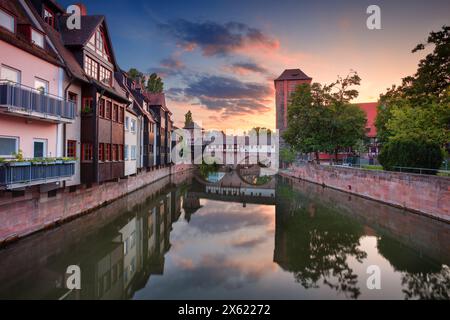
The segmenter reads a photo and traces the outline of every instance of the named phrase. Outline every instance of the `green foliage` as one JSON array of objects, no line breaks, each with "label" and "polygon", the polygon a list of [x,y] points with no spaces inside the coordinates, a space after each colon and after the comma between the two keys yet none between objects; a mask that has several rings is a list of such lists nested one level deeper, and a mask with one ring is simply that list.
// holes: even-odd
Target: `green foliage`
[{"label": "green foliage", "polygon": [[[443,159],[443,154],[440,145],[434,142],[421,139],[403,138],[405,139],[400,139],[392,140],[383,146],[382,151],[379,157],[379,160],[384,169],[390,171],[398,171],[395,167],[412,168],[420,168],[433,169],[437,170],[441,167]],[[422,173],[432,174],[436,174],[435,170]],[[416,172],[416,170],[409,170],[412,172]],[[407,170],[401,170],[404,171],[409,171]]]},{"label": "green foliage", "polygon": [[280,156],[282,161],[289,164],[292,163],[296,160],[297,154],[295,151],[289,148],[284,148],[280,150]]},{"label": "green foliage", "polygon": [[404,78],[401,86],[394,86],[381,96],[381,103],[379,107],[376,122],[380,142],[384,144],[392,140],[404,139],[410,137],[428,140],[443,145],[450,141],[449,133],[450,127],[450,89],[450,27],[445,26],[439,31],[430,33],[426,43],[417,45],[413,53],[423,50],[428,46],[435,47],[419,64],[415,75]]},{"label": "green foliage", "polygon": [[350,148],[354,146],[365,137],[365,129],[367,121],[365,113],[357,106],[350,104],[350,101],[358,96],[358,91],[351,87],[359,85],[361,80],[355,72],[349,74],[346,78],[339,78],[335,83],[323,86],[317,83],[310,85],[304,85],[298,86],[296,91],[292,94],[288,110],[288,128],[283,136],[286,142],[296,150],[303,153],[320,152],[335,153],[344,148]]},{"label": "green foliage", "polygon": [[214,173],[218,171],[220,169],[220,165],[219,165],[215,162],[212,164],[207,164],[207,163],[203,161],[201,165],[199,165],[199,170],[202,177],[206,178],[208,177],[210,173]]},{"label": "green foliage", "polygon": [[164,84],[162,80],[156,73],[152,73],[149,78],[147,84],[147,90],[152,93],[162,93],[164,89]]},{"label": "green foliage", "polygon": [[260,176],[258,177],[257,177],[256,181],[256,185],[264,185],[270,182],[273,178],[274,177],[268,176]]},{"label": "green foliage", "polygon": [[138,83],[142,85],[146,84],[145,83],[145,75],[141,72],[135,68],[131,68],[127,73],[128,77]]},{"label": "green foliage", "polygon": [[13,153],[14,158],[15,156],[15,161],[18,162],[24,162],[25,160],[23,156],[23,152],[20,148],[17,153]]},{"label": "green foliage", "polygon": [[188,127],[193,124],[194,120],[193,122],[192,112],[189,110],[185,115],[185,128]]},{"label": "green foliage", "polygon": [[441,147],[450,141],[450,132],[449,128],[450,120],[450,106],[442,103],[432,102],[425,108],[415,108],[409,105],[394,105],[391,110],[391,114],[392,116],[386,124],[386,128],[394,139],[399,139],[403,140],[407,138],[433,141]]}]

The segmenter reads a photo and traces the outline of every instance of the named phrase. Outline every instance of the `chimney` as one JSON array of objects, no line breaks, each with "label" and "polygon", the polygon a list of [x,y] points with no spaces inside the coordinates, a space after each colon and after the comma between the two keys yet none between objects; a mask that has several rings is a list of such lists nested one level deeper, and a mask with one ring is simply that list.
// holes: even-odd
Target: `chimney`
[{"label": "chimney", "polygon": [[87,9],[86,5],[85,5],[82,3],[81,3],[74,4],[80,8],[80,12],[81,16],[87,16]]}]

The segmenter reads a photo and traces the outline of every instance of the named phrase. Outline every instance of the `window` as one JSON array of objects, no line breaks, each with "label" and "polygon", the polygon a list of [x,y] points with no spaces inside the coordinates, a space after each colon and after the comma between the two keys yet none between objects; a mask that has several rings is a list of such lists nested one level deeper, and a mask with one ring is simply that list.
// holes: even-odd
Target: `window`
[{"label": "window", "polygon": [[136,146],[131,146],[131,160],[136,160]]},{"label": "window", "polygon": [[82,146],[82,150],[81,148],[82,153],[81,157],[82,161],[92,161],[93,159],[93,148],[92,144],[88,143],[83,143]]},{"label": "window", "polygon": [[18,152],[19,144],[19,139],[15,137],[10,137],[0,136],[0,157],[6,158],[7,157],[13,157],[13,154]]},{"label": "window", "polygon": [[102,66],[100,66],[100,77],[99,79],[101,82],[110,86],[112,85],[112,72],[104,67]]},{"label": "window", "polygon": [[76,158],[77,154],[77,142],[73,140],[68,140],[67,143],[67,149],[66,153],[67,157],[72,158]]},{"label": "window", "polygon": [[124,159],[124,147],[123,145],[119,145],[118,148],[118,153],[119,161],[123,161]]},{"label": "window", "polygon": [[108,48],[106,44],[106,39],[104,29],[101,27],[99,27],[91,38],[88,43],[88,47],[92,50],[94,51],[103,58],[109,61],[111,61]]},{"label": "window", "polygon": [[35,78],[35,89],[39,92],[43,94],[48,94],[49,90],[49,82],[45,80],[39,78]]},{"label": "window", "polygon": [[85,71],[87,75],[93,78],[98,79],[98,63],[88,56],[86,56],[85,59]]},{"label": "window", "polygon": [[21,73],[20,71],[10,67],[3,65],[1,67],[1,71],[0,80],[5,80],[10,81],[16,83],[21,83]]},{"label": "window", "polygon": [[135,133],[136,131],[136,121],[135,119],[131,119],[131,124],[130,129],[132,133]]},{"label": "window", "polygon": [[43,12],[44,21],[52,27],[54,28],[55,26],[55,18],[54,14],[50,9],[46,8],[44,8],[44,14]]},{"label": "window", "polygon": [[108,101],[106,103],[106,107],[105,118],[110,119],[111,119],[112,106],[112,102]]},{"label": "window", "polygon": [[99,105],[99,116],[101,117],[105,117],[105,100],[103,99],[101,99]]},{"label": "window", "polygon": [[105,162],[105,148],[103,143],[100,143],[99,146],[99,161],[103,162],[104,160]]},{"label": "window", "polygon": [[112,161],[118,161],[118,148],[116,144],[113,144],[112,147]]},{"label": "window", "polygon": [[127,115],[127,117],[125,117],[125,130],[128,131],[129,131],[130,125],[130,119]]},{"label": "window", "polygon": [[119,116],[119,110],[118,110],[119,108],[117,104],[114,104],[113,107],[113,119],[112,119],[113,121],[118,122]]},{"label": "window", "polygon": [[103,52],[104,46],[104,40],[101,27],[96,30],[96,34],[95,45],[96,49],[100,52]]},{"label": "window", "polygon": [[42,158],[47,157],[47,140],[41,139],[34,139],[33,144],[33,157],[36,158]]},{"label": "window", "polygon": [[105,147],[105,161],[111,161],[111,146],[110,144],[106,144]]},{"label": "window", "polygon": [[123,123],[124,121],[124,107],[120,107],[119,110],[119,123]]},{"label": "window", "polygon": [[129,146],[127,145],[125,145],[124,150],[124,157],[125,161],[128,161],[129,159],[128,153],[130,152],[128,152]]},{"label": "window", "polygon": [[0,9],[0,26],[8,30],[13,33],[15,32],[15,19],[14,17],[3,10]]},{"label": "window", "polygon": [[69,101],[74,103],[77,104],[78,100],[78,95],[72,92],[69,92],[68,95],[68,99]]},{"label": "window", "polygon": [[44,48],[44,35],[40,32],[34,29],[31,29],[31,39],[32,43],[42,48]]}]

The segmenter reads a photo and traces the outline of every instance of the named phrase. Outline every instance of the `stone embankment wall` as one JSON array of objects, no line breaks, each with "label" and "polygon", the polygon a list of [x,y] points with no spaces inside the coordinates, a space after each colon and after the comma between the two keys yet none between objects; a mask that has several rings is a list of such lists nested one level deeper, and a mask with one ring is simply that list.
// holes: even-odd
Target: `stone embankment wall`
[{"label": "stone embankment wall", "polygon": [[83,186],[78,187],[75,192],[71,192],[70,188],[59,189],[55,197],[49,198],[47,193],[31,192],[27,193],[23,196],[14,199],[12,193],[4,193],[0,198],[0,243],[18,238],[24,237],[33,233],[73,219],[81,215],[88,213],[128,194],[155,182],[165,177],[182,173],[191,169],[191,166],[178,166],[174,166],[158,169],[149,172],[145,172],[117,181],[95,185],[90,188]]},{"label": "stone embankment wall", "polygon": [[368,198],[402,208],[427,215],[445,221],[450,222],[450,179],[445,177],[429,176],[412,174],[378,171],[364,170],[349,168],[316,165],[307,164],[307,165],[290,167],[290,170],[282,171],[281,175],[290,176]]}]

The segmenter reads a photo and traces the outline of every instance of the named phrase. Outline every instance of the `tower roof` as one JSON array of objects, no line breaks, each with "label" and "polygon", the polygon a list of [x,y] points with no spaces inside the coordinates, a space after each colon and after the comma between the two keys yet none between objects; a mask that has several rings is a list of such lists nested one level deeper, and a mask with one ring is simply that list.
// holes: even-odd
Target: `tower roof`
[{"label": "tower roof", "polygon": [[312,78],[306,75],[302,70],[298,69],[288,69],[284,71],[279,78],[275,79],[275,81],[294,80],[312,80]]}]

